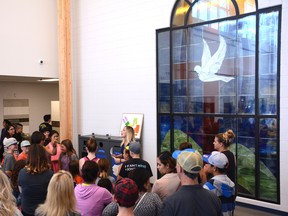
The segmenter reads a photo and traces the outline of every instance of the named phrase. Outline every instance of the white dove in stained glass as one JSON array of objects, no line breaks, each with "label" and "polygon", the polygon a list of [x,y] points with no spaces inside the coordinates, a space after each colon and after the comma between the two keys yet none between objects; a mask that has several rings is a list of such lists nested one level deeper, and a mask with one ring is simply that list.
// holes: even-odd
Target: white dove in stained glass
[{"label": "white dove in stained glass", "polygon": [[221,75],[217,74],[223,62],[224,58],[226,54],[226,48],[227,46],[225,41],[223,37],[221,35],[220,38],[220,44],[218,49],[212,57],[211,58],[211,53],[208,45],[206,41],[203,39],[203,52],[201,62],[201,66],[197,65],[194,67],[194,71],[198,72],[199,79],[204,82],[220,81],[228,82],[235,78],[228,75]]}]

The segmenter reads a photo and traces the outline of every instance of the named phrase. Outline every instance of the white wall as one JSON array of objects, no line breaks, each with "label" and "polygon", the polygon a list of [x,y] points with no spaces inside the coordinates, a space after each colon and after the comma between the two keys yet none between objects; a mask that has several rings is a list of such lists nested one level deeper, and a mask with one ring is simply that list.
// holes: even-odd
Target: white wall
[{"label": "white wall", "polygon": [[156,133],[156,35],[155,30],[161,28],[169,26],[170,12],[175,0],[157,1],[153,0],[139,1],[132,0],[108,2],[105,0],[99,0],[95,1],[83,0],[79,1],[75,0],[72,5],[73,41],[73,81],[74,99],[74,116],[78,116],[74,120],[74,138],[79,134],[90,134],[93,132],[97,134],[106,134],[119,135],[122,113],[144,113],[143,137],[142,141],[143,145],[143,155],[144,159],[148,160],[152,167],[154,175],[154,180],[157,175],[156,168],[156,156],[157,152]]},{"label": "white wall", "polygon": [[1,109],[0,118],[0,122],[3,123],[3,99],[29,99],[29,127],[30,131],[25,131],[23,132],[32,134],[35,130],[39,130],[39,124],[43,122],[43,115],[51,113],[51,100],[59,100],[59,89],[58,84],[52,84],[22,83],[0,82],[0,111]]},{"label": "white wall", "polygon": [[[0,57],[1,61],[0,68],[0,75],[38,77],[58,77],[58,56],[57,9],[57,1],[49,0],[10,0],[8,1],[0,0],[0,24],[1,28],[0,41]],[[39,59],[43,59],[44,63],[40,66]]]},{"label": "white wall", "polygon": [[[156,37],[155,29],[169,27],[170,15],[175,0],[161,1],[150,0],[136,1],[132,0],[108,2],[103,0],[94,1],[90,0],[73,0],[72,5],[73,86],[73,129],[75,140],[78,134],[107,134],[118,135],[122,113],[127,112],[144,113],[143,143],[144,147],[144,157],[152,166],[154,177],[156,176],[156,148],[157,144],[156,119]],[[287,69],[288,49],[288,41],[286,40],[288,32],[288,0],[258,0],[259,8],[263,8],[282,4],[282,21],[281,78],[280,109],[281,113],[280,134],[281,204],[277,205],[244,198],[238,198],[239,201],[288,212],[288,171],[287,167],[288,161],[288,135],[287,130],[288,114],[288,93],[287,89],[288,77]]]}]

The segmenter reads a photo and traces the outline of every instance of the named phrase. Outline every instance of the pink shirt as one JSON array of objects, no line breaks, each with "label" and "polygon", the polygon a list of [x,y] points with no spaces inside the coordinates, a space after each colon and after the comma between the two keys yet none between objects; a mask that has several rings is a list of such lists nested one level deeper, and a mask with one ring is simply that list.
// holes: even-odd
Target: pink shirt
[{"label": "pink shirt", "polygon": [[[57,146],[56,155],[51,155],[51,161],[58,161],[59,158],[61,153],[61,148],[60,144],[57,144]],[[51,142],[48,144],[49,149],[52,151],[53,150],[53,146]]]},{"label": "pink shirt", "polygon": [[81,183],[83,184],[79,184],[75,187],[74,194],[75,192],[76,201],[77,205],[76,206],[77,211],[83,216],[101,216],[103,210],[105,206],[112,202],[112,196],[110,192],[104,188],[100,187],[95,184],[89,184]]}]

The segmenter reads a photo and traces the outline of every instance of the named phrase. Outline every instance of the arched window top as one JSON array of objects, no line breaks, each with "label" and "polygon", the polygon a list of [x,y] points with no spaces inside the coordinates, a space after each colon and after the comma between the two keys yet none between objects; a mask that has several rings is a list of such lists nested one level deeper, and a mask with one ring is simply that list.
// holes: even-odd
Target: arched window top
[{"label": "arched window top", "polygon": [[248,13],[257,11],[257,0],[176,0],[172,13],[171,20],[171,26],[174,27],[184,26],[213,20],[242,15]]}]

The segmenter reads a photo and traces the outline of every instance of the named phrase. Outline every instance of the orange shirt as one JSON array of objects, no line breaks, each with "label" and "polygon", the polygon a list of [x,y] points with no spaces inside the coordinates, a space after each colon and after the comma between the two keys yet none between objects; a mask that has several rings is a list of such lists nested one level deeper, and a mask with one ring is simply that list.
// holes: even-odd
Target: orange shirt
[{"label": "orange shirt", "polygon": [[29,155],[23,152],[21,152],[18,157],[17,160],[17,161],[22,160],[27,160],[28,156]]},{"label": "orange shirt", "polygon": [[74,180],[76,184],[80,184],[83,183],[83,178],[81,176],[77,175],[78,176],[75,176]]}]

